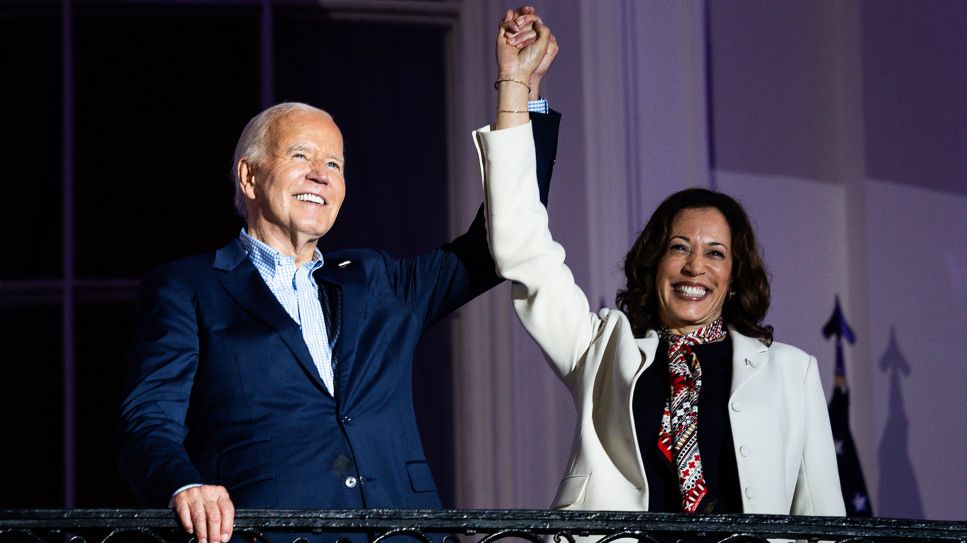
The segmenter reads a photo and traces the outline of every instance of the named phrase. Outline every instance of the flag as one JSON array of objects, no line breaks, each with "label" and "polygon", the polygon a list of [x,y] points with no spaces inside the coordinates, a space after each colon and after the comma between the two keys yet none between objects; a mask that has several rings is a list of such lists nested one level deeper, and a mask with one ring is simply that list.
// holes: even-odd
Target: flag
[{"label": "flag", "polygon": [[837,295],[833,314],[822,331],[825,338],[836,336],[835,386],[828,410],[836,452],[842,494],[846,506],[847,516],[866,517],[873,517],[872,507],[854,441],[851,434],[849,422],[849,392],[846,376],[843,348],[843,340],[847,341],[851,344],[855,342],[855,336],[842,314]]}]

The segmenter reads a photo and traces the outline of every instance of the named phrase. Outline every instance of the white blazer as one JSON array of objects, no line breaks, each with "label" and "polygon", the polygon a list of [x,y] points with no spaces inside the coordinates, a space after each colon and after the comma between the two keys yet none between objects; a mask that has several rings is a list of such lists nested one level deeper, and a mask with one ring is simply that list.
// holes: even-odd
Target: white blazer
[{"label": "white blazer", "polygon": [[[565,250],[551,238],[546,210],[539,200],[535,172],[534,148],[530,124],[498,131],[482,128],[474,133],[481,164],[490,247],[500,274],[513,282],[513,304],[522,323],[543,350],[550,364],[571,392],[578,412],[573,451],[553,504],[554,508],[588,510],[648,510],[649,495],[632,414],[633,389],[639,376],[654,360],[659,339],[655,331],[648,331],[644,338],[634,338],[627,316],[617,309],[603,309],[596,315],[564,262]],[[769,346],[731,330],[733,347],[733,380],[728,404],[744,512],[770,514],[845,515],[825,398],[815,358],[794,347],[777,342]]]}]

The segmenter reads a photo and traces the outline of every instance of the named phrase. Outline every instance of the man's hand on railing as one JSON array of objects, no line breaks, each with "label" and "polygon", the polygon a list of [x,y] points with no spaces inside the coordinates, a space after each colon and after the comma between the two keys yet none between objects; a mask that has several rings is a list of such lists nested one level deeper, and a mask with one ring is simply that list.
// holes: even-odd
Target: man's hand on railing
[{"label": "man's hand on railing", "polygon": [[176,512],[183,527],[190,534],[194,534],[199,543],[227,543],[231,536],[234,523],[234,506],[225,487],[213,485],[203,485],[188,488],[176,494],[172,499],[172,506]]}]

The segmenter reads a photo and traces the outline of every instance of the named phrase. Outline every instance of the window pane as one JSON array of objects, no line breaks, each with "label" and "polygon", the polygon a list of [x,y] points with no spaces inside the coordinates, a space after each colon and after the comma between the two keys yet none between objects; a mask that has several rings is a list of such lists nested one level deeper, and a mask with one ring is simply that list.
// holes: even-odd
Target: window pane
[{"label": "window pane", "polygon": [[0,86],[0,104],[4,104],[3,127],[0,131],[0,148],[4,149],[4,199],[6,203],[0,217],[0,232],[4,232],[4,246],[0,260],[0,277],[25,279],[58,277],[61,273],[62,185],[62,106],[61,17],[60,4],[36,5],[0,5],[0,64],[3,82]]},{"label": "window pane", "polygon": [[3,306],[0,311],[0,343],[3,347],[0,364],[0,437],[0,507],[63,507],[63,383],[61,310],[59,306],[26,307]]},{"label": "window pane", "polygon": [[325,250],[359,246],[385,249],[396,255],[418,254],[446,242],[448,225],[446,179],[447,139],[445,85],[444,28],[430,26],[353,23],[328,20],[321,9],[279,8],[274,15],[276,99],[303,101],[330,111],[341,128],[345,140],[347,195],[337,223],[320,244]]},{"label": "window pane", "polygon": [[138,505],[127,484],[118,472],[116,450],[117,423],[123,384],[125,354],[135,313],[133,304],[115,304],[101,305],[85,304],[78,307],[76,313],[76,391],[77,479],[76,506],[81,507],[134,507]]},{"label": "window pane", "polygon": [[241,225],[233,211],[230,166],[236,138],[259,105],[258,6],[89,6],[76,6],[76,185],[79,275],[99,277],[138,277],[148,267],[180,256],[214,249],[236,234]]}]

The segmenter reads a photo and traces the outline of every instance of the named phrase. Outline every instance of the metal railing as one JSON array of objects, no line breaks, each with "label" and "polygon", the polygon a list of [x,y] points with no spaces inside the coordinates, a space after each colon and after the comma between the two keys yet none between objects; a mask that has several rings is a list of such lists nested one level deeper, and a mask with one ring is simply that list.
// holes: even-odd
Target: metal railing
[{"label": "metal railing", "polygon": [[[702,541],[707,542],[762,542],[775,538],[849,543],[926,542],[934,541],[967,543],[967,522],[762,515],[690,515],[650,513],[522,510],[243,510],[236,512],[235,533],[239,541],[287,543],[299,538],[329,543],[342,539],[381,542],[458,543],[471,540],[483,543],[514,539],[533,542],[573,543],[582,537],[590,542],[603,543],[629,538],[645,543]],[[170,510],[118,509],[59,509],[23,510],[0,510],[0,542],[60,543],[175,542],[188,540]]]}]

